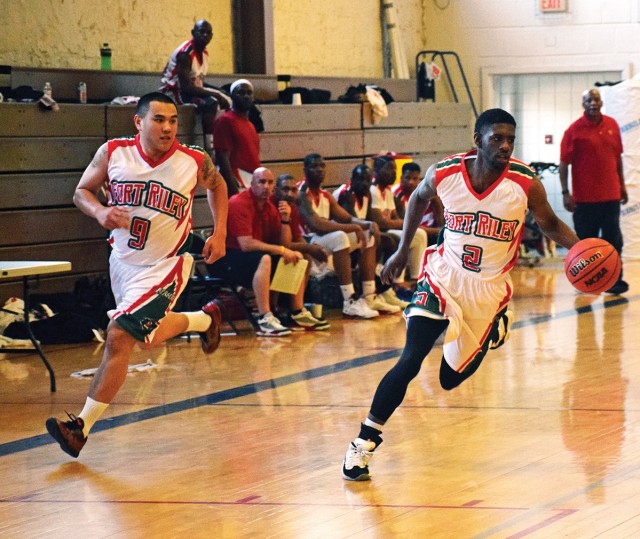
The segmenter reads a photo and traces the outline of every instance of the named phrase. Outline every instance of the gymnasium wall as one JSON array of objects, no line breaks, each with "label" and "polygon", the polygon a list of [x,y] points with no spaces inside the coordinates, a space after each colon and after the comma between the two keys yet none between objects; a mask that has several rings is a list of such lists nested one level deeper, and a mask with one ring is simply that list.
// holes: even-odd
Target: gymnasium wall
[{"label": "gymnasium wall", "polygon": [[[485,108],[495,105],[491,74],[552,73],[572,73],[621,70],[625,76],[632,76],[640,71],[640,43],[637,38],[640,27],[640,3],[636,0],[567,0],[568,12],[545,15],[539,11],[539,0],[424,0],[422,19],[424,49],[453,50],[460,55],[475,98]],[[442,82],[437,86],[441,96],[449,92]]]},{"label": "gymnasium wall", "polygon": [[[195,0],[177,5],[174,1],[158,0],[152,3],[135,0],[115,0],[111,2],[87,2],[83,0],[0,0],[0,10],[3,20],[3,31],[0,35],[0,64],[26,67],[88,69],[100,69],[99,47],[104,42],[108,42],[113,50],[113,69],[124,71],[160,72],[174,48],[189,37],[194,21],[204,18],[213,23],[214,37],[210,47],[210,73],[233,73],[233,53],[231,0]],[[380,0],[348,2],[341,0],[273,0],[275,67],[277,73],[311,76],[383,77]],[[421,31],[420,26],[422,7],[420,0],[396,0],[408,57],[421,47]]]}]

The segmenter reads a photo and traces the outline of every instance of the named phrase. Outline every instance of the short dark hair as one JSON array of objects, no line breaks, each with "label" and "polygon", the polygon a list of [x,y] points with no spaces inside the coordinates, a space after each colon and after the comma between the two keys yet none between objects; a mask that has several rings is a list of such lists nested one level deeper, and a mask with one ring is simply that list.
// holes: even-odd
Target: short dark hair
[{"label": "short dark hair", "polygon": [[286,181],[292,180],[296,180],[295,179],[293,175],[286,173],[284,173],[279,175],[277,179],[276,184],[279,185]]},{"label": "short dark hair", "polygon": [[395,161],[393,157],[389,155],[381,155],[375,157],[373,163],[373,167],[374,171],[378,171],[382,169],[386,164],[392,161]]},{"label": "short dark hair", "polygon": [[155,101],[158,102],[172,104],[177,107],[175,101],[169,96],[160,92],[152,92],[142,96],[139,100],[136,107],[135,114],[141,117],[141,118],[145,117],[150,107],[150,103]]},{"label": "short dark hair", "polygon": [[319,159],[323,159],[321,155],[317,153],[308,153],[304,158],[303,165],[306,169],[311,163],[311,162]]},{"label": "short dark hair", "polygon": [[510,124],[516,127],[516,122],[513,116],[505,110],[497,108],[489,109],[485,111],[477,118],[474,129],[474,132],[481,133],[487,127],[496,124]]},{"label": "short dark hair", "polygon": [[365,171],[367,171],[371,172],[371,170],[369,166],[365,164],[357,164],[352,171],[351,179],[357,178],[361,176]]},{"label": "short dark hair", "polygon": [[417,163],[413,162],[408,162],[402,165],[402,174],[404,174],[407,172],[414,172],[414,171],[419,173],[421,172],[421,168],[420,167]]}]

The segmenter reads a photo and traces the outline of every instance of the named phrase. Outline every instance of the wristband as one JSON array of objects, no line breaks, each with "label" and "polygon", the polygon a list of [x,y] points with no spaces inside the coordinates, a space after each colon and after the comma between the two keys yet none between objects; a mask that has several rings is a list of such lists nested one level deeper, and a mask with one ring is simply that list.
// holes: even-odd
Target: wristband
[{"label": "wristband", "polygon": [[570,193],[569,192],[566,188],[565,190],[562,190],[562,195],[566,195]]},{"label": "wristband", "polygon": [[281,245],[280,247],[281,251],[281,255],[284,255],[285,251],[285,247]]}]

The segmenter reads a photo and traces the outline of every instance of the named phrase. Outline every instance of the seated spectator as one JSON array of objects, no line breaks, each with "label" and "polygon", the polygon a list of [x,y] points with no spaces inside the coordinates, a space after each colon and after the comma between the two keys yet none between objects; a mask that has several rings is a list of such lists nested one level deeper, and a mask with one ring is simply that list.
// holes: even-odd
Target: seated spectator
[{"label": "seated spectator", "polygon": [[258,133],[254,125],[249,118],[249,114],[254,105],[254,95],[252,83],[245,79],[240,79],[233,82],[230,87],[232,103],[231,109],[226,111],[214,122],[214,145],[216,161],[222,176],[226,180],[229,197],[247,188],[248,180],[256,169],[261,166],[259,154],[260,148],[260,141]]},{"label": "seated spectator", "polygon": [[292,239],[290,246],[291,249],[301,252],[306,257],[319,263],[326,263],[331,254],[326,248],[319,244],[306,242],[302,234],[303,230],[302,223],[297,205],[297,199],[298,189],[296,180],[291,174],[281,174],[276,181],[274,193],[272,201],[277,208],[283,200],[289,205],[291,210],[290,217],[290,224]]},{"label": "seated spectator", "polygon": [[[372,172],[369,166],[361,164],[353,168],[350,181],[337,188],[332,194],[342,208],[352,215],[360,219],[371,220],[371,197],[370,190],[372,182]],[[381,309],[390,312],[396,312],[410,304],[399,299],[390,285],[383,284],[377,277],[376,282],[376,288],[382,300],[393,308]],[[383,260],[385,260],[395,252],[398,246],[398,238],[381,232],[379,251],[381,251]]]},{"label": "seated spectator", "polygon": [[[396,180],[396,166],[395,159],[388,155],[374,157],[373,170],[373,176],[374,180],[370,190],[372,198],[371,209],[372,220],[376,223],[382,232],[387,232],[399,239],[402,231],[403,219],[398,216],[393,195],[390,188]],[[422,257],[427,244],[427,235],[425,231],[419,228],[416,232],[410,246],[407,266],[411,279],[417,279],[421,271]],[[397,278],[396,283],[402,282],[404,278],[404,272]]]},{"label": "seated spectator", "polygon": [[[323,245],[333,256],[333,263],[343,297],[343,314],[363,318],[372,318],[379,315],[378,307],[386,305],[376,294],[375,278],[376,246],[380,233],[375,223],[354,217],[341,208],[332,195],[321,187],[325,177],[325,162],[319,154],[313,153],[305,156],[303,165],[305,177],[299,186],[298,205],[304,228],[309,237],[311,243]],[[357,297],[353,281],[350,252],[358,251],[358,262],[362,284],[362,297]]]},{"label": "seated spectator", "polygon": [[161,92],[171,96],[177,104],[195,104],[202,117],[202,121],[206,150],[212,154],[213,126],[218,108],[227,109],[232,105],[230,99],[221,91],[205,84],[204,80],[208,70],[208,54],[207,47],[213,36],[212,24],[205,20],[198,20],[191,31],[192,38],[186,41],[174,50],[164,69],[161,82]]},{"label": "seated spectator", "polygon": [[[254,171],[249,189],[230,198],[229,203],[227,250],[224,260],[239,284],[252,288],[254,293],[259,315],[258,323],[260,328],[258,336],[280,337],[291,333],[272,312],[270,305],[270,283],[280,257],[287,263],[295,264],[304,256],[299,252],[291,249],[291,207],[285,202],[276,207],[270,200],[273,193],[275,181],[273,173],[268,168],[260,167]],[[291,320],[300,328],[316,330],[328,329],[329,325],[326,321],[315,318],[304,306],[305,281],[303,281],[298,292],[291,296]]]},{"label": "seated spectator", "polygon": [[[400,218],[404,219],[406,208],[409,198],[418,185],[421,180],[421,170],[419,165],[413,162],[403,164],[401,181],[393,186],[391,190],[393,194],[397,213]],[[429,203],[422,219],[420,227],[424,229],[427,234],[427,246],[436,243],[438,235],[444,224],[444,212],[442,203],[438,197],[434,197]]]}]

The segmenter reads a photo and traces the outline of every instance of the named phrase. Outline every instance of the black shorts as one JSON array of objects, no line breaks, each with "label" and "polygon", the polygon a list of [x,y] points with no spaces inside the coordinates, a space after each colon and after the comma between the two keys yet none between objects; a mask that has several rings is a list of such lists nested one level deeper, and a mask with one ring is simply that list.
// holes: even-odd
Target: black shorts
[{"label": "black shorts", "polygon": [[[209,266],[209,271],[212,276],[217,277],[222,277],[228,282],[248,288],[252,288],[253,278],[263,256],[268,253],[258,251],[244,252],[238,249],[227,249],[225,257],[213,264]],[[271,278],[274,275],[280,256],[278,255],[270,255],[272,260],[271,271]]]}]

